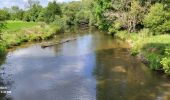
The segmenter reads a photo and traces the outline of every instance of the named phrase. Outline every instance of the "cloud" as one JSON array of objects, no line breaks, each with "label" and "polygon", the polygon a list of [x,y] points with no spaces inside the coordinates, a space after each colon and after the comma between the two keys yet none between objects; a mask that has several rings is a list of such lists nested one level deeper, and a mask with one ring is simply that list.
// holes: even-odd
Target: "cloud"
[{"label": "cloud", "polygon": [[[0,0],[0,8],[8,7],[8,8],[12,6],[19,6],[21,8],[25,8],[25,3],[29,0]],[[39,0],[41,5],[46,6],[48,3],[49,2],[55,1],[53,0]],[[81,1],[79,0],[54,0],[61,3],[64,2],[78,1]]]}]

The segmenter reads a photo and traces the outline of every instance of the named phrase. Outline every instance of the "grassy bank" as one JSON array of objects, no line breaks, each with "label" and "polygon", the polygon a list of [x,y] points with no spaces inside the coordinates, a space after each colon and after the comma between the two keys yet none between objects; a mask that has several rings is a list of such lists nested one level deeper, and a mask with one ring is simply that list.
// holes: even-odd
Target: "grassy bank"
[{"label": "grassy bank", "polygon": [[167,35],[158,35],[152,36],[154,35],[148,35],[148,30],[145,29],[138,33],[131,33],[129,34],[125,31],[121,31],[116,34],[116,36],[127,41],[128,41],[132,48],[131,49],[131,54],[134,55],[140,55],[140,57],[145,57],[141,59],[144,60],[148,61],[149,67],[154,70],[159,70],[163,71],[167,74],[170,75],[170,35],[166,34]]},{"label": "grassy bank", "polygon": [[39,25],[39,23],[35,22],[30,22],[16,21],[10,21],[10,20],[6,22],[7,24],[6,25],[6,29],[3,31],[15,31],[20,30],[24,28],[28,28]]},{"label": "grassy bank", "polygon": [[51,37],[60,30],[60,27],[55,26],[51,25],[48,25],[44,23],[29,22],[15,21],[7,21],[7,28],[2,31],[1,35],[0,50],[0,54],[3,54],[5,50],[4,49],[8,48],[12,48],[13,46],[17,46],[24,42],[33,41],[39,41],[47,39]]}]

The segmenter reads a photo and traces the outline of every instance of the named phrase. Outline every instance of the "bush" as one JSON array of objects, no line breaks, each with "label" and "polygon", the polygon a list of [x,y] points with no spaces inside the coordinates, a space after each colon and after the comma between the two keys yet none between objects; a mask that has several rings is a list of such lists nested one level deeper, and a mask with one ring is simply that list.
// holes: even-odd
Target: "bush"
[{"label": "bush", "polygon": [[133,47],[132,47],[131,51],[130,49],[131,55],[136,56],[139,52],[137,48]]},{"label": "bush", "polygon": [[150,32],[148,28],[145,28],[139,31],[139,36],[142,38],[147,38],[149,36]]},{"label": "bush", "polygon": [[5,55],[5,47],[4,44],[3,46],[1,42],[0,47],[0,57]]},{"label": "bush", "polygon": [[164,57],[163,59],[162,57],[161,64],[163,65],[163,69],[166,74],[170,75],[170,57]]},{"label": "bush", "polygon": [[160,3],[157,3],[151,7],[148,14],[146,15],[143,22],[144,22],[145,27],[149,28],[154,34],[160,34],[170,32],[170,23],[169,19],[170,15],[168,10],[167,12],[164,8],[164,5]]},{"label": "bush", "polygon": [[169,21],[165,21],[160,27],[162,31],[162,32],[169,33],[170,31],[170,21],[168,20]]},{"label": "bush", "polygon": [[162,58],[161,63],[163,65],[163,69],[165,72],[165,73],[170,75],[170,46],[167,46],[165,49],[165,56],[166,57]]},{"label": "bush", "polygon": [[161,57],[158,55],[154,53],[150,53],[146,55],[147,60],[148,58],[149,63],[149,67],[154,70],[159,70],[161,65],[160,60],[161,62]]},{"label": "bush", "polygon": [[124,40],[125,39],[128,37],[128,32],[126,31],[120,31],[116,33],[115,36],[119,37],[119,38]]},{"label": "bush", "polygon": [[115,35],[117,31],[114,27],[110,27],[108,30],[108,34]]},{"label": "bush", "polygon": [[76,20],[75,18],[76,23],[81,24],[79,23],[86,22],[88,25],[90,20],[91,14],[91,12],[90,11],[86,11],[83,10],[79,11],[76,15]]},{"label": "bush", "polygon": [[111,27],[110,26],[108,30],[110,31],[107,33],[114,35],[119,31],[121,27],[121,23],[117,22],[115,22]]}]

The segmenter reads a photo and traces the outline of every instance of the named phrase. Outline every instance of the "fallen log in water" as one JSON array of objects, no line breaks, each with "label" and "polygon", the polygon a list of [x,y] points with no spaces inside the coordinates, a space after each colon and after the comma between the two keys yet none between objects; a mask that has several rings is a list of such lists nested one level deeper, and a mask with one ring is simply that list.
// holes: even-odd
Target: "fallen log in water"
[{"label": "fallen log in water", "polygon": [[75,38],[71,38],[73,39],[68,39],[59,41],[54,43],[43,44],[42,43],[41,48],[44,48],[52,46],[61,44],[75,40],[77,39]]}]

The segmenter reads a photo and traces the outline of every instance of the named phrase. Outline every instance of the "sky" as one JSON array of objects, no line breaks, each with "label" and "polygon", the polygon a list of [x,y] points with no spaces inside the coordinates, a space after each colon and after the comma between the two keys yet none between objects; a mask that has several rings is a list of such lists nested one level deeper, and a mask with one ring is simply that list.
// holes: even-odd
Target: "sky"
[{"label": "sky", "polygon": [[[25,7],[27,0],[0,0],[0,8],[8,7],[6,8],[8,8],[12,6],[19,6],[21,8],[25,8]],[[39,0],[41,5],[44,6],[45,6],[49,3],[47,2],[54,1],[54,0],[53,0]],[[78,0],[55,0],[56,1],[62,3],[60,2],[65,2],[76,1],[80,1]]]}]

